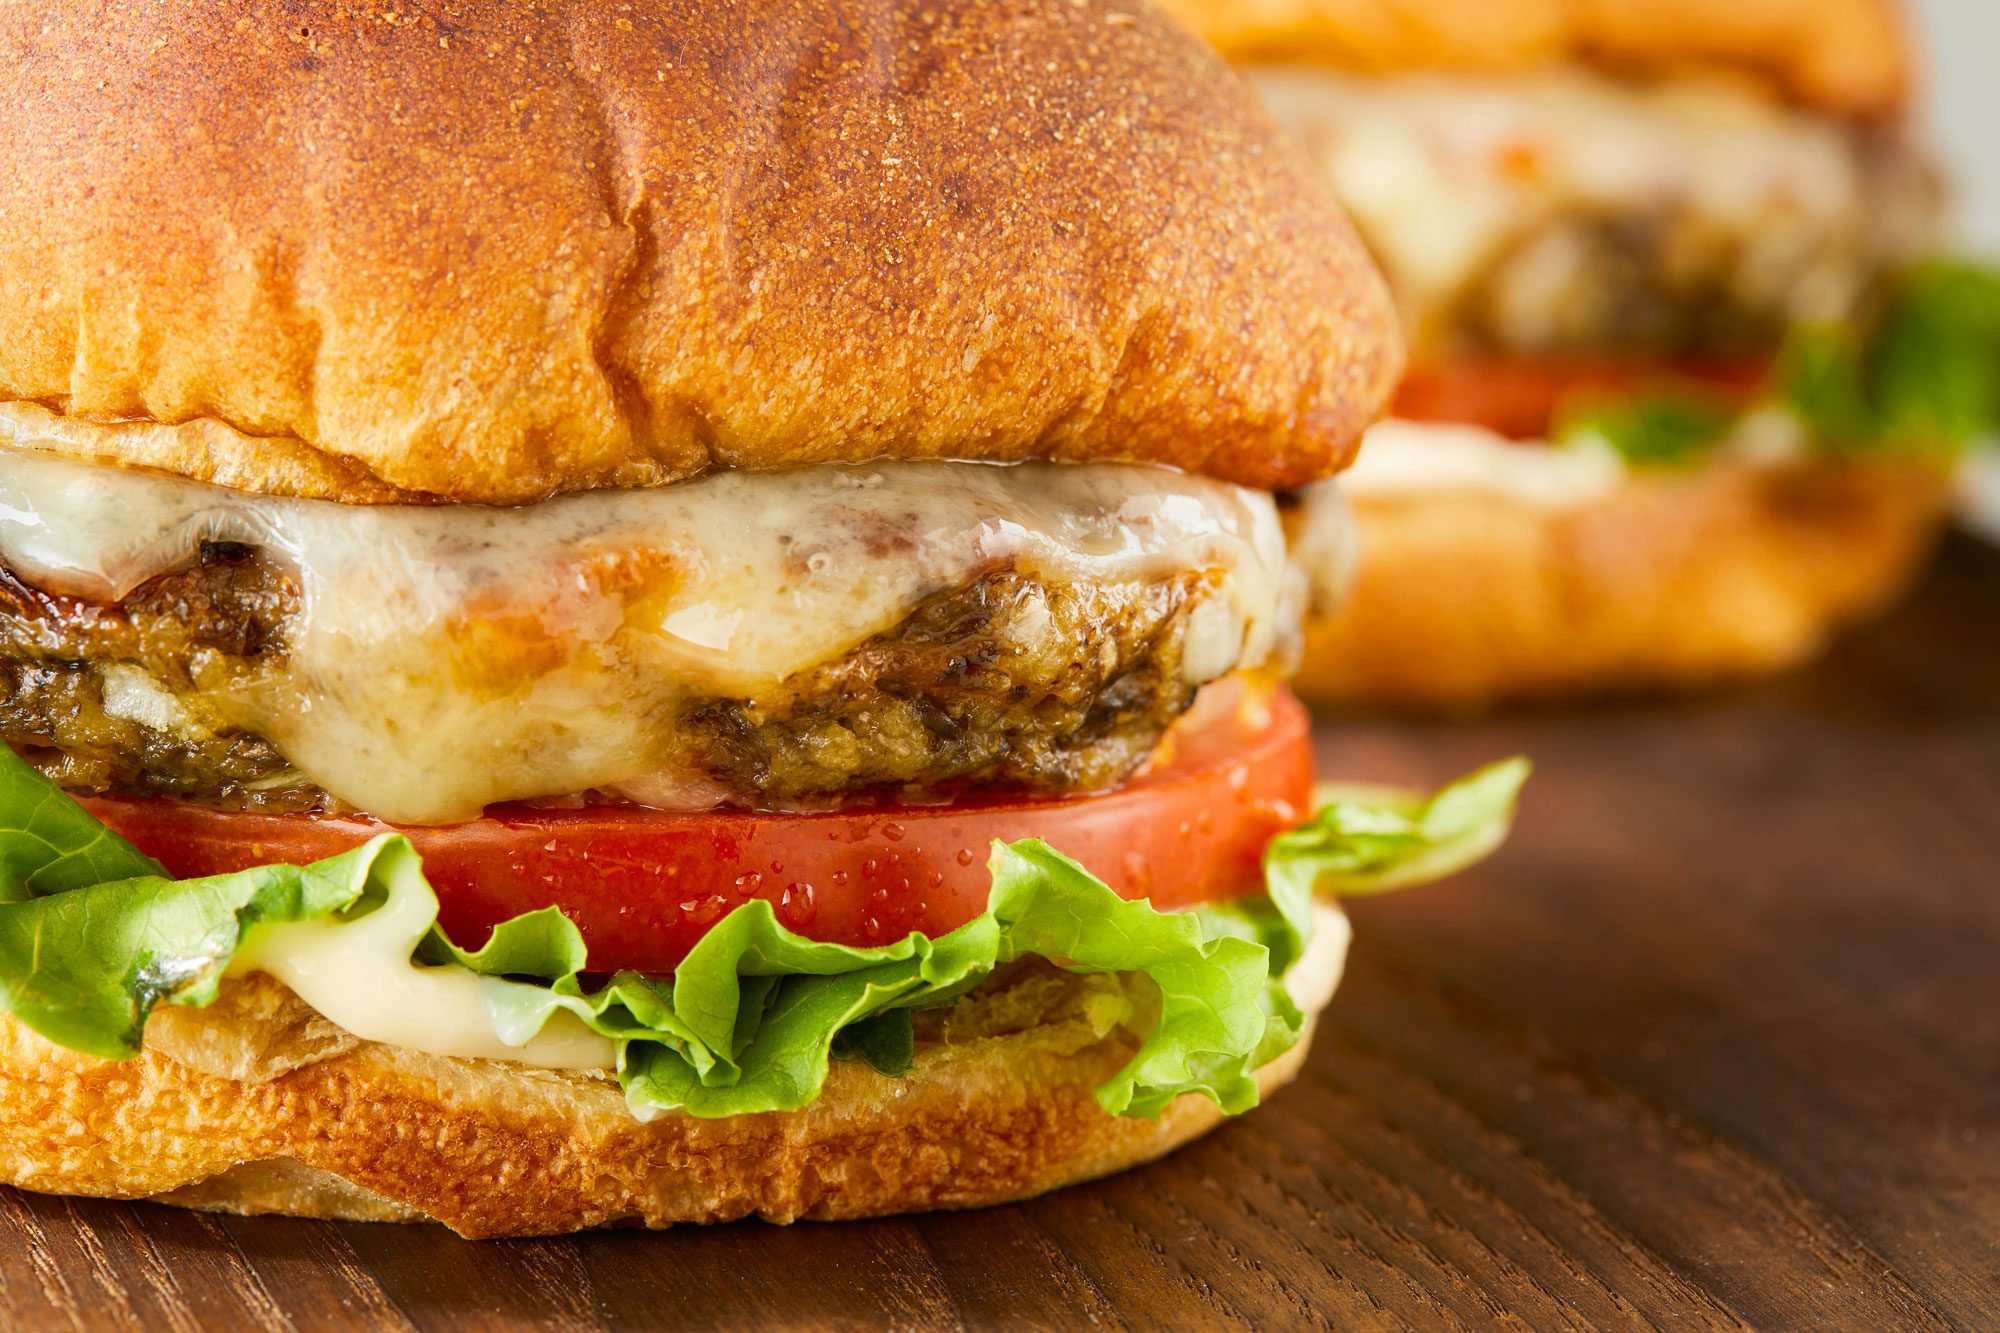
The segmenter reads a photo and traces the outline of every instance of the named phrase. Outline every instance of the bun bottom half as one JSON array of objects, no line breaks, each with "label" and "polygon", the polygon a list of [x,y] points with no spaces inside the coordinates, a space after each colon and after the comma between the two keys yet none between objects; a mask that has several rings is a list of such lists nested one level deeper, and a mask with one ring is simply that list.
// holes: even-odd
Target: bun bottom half
[{"label": "bun bottom half", "polygon": [[1718,465],[1683,475],[1633,477],[1599,500],[1560,510],[1485,491],[1459,490],[1353,500],[1363,559],[1352,594],[1336,615],[1309,618],[1298,694],[1317,702],[1463,713],[1505,702],[1696,687],[1783,671],[1819,653],[1839,629],[1886,607],[1913,582],[1936,547],[1950,488],[1940,470],[1911,466],[1815,464],[1773,469]]},{"label": "bun bottom half", "polygon": [[[801,1111],[706,1119],[676,1114],[639,1122],[608,1075],[436,1056],[350,1037],[261,976],[230,983],[210,1010],[158,1009],[138,1059],[112,1063],[55,1046],[10,1018],[0,1018],[0,1181],[39,1192],[150,1200],[215,1211],[368,1221],[435,1220],[470,1238],[561,1234],[600,1226],[851,1218],[984,1206],[1023,1199],[1150,1161],[1213,1129],[1224,1117],[1206,1098],[1182,1096],[1153,1121],[1107,1115],[1092,1094],[1134,1055],[1138,1037],[1105,1021],[1092,982],[1047,968],[1035,996],[1008,998],[945,1039],[920,1043],[912,1072],[888,1078],[857,1062],[834,1061],[822,1097]],[[1305,1006],[1315,1015],[1330,996],[1346,946],[1345,921],[1317,944],[1323,978]],[[1295,1077],[1313,1035],[1310,1023],[1300,1042],[1256,1075],[1266,1094]]]}]

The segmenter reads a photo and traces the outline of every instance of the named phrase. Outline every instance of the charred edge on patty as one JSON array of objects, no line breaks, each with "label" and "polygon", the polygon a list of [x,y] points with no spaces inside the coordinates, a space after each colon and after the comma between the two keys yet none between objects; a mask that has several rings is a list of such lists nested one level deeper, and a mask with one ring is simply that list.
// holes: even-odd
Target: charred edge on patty
[{"label": "charred edge on patty", "polygon": [[[759,699],[693,698],[661,721],[665,772],[715,787],[724,804],[761,808],[813,808],[879,796],[940,801],[968,788],[993,785],[1055,794],[1108,787],[1135,771],[1196,694],[1181,668],[1190,619],[1217,581],[1193,572],[1150,583],[1103,586],[1041,582],[1008,566],[926,599],[903,623]],[[271,744],[206,712],[203,695],[224,693],[283,654],[286,623],[299,607],[300,591],[286,573],[248,548],[211,542],[190,569],[154,580],[113,606],[47,594],[0,569],[0,737],[71,792],[183,798],[266,811],[325,811],[336,803],[297,772]]]}]

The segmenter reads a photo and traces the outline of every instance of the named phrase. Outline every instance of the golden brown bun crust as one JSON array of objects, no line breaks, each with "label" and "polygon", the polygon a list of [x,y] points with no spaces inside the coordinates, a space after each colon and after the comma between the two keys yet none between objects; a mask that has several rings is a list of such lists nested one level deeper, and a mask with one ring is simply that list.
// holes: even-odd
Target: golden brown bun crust
[{"label": "golden brown bun crust", "polygon": [[1370,262],[1325,193],[1215,56],[1136,0],[655,0],[630,6],[563,0],[532,6],[427,0],[382,7],[309,0],[246,7],[83,2],[10,6],[0,20],[0,402],[34,400],[90,422],[219,423],[208,448],[64,445],[264,490],[369,501],[414,492],[465,501],[520,502],[571,489],[665,484],[708,469],[932,456],[1154,461],[1262,487],[1293,485],[1342,466],[1400,369],[1390,305]]},{"label": "golden brown bun crust", "polygon": [[1369,71],[1398,71],[1427,68],[1512,71],[1576,59],[1650,73],[1717,67],[1748,73],[1791,98],[1837,113],[1877,116],[1901,110],[1911,93],[1913,57],[1893,0],[1162,0],[1164,6],[1236,59],[1316,62]]},{"label": "golden brown bun crust", "polygon": [[[1006,1035],[920,1048],[917,1069],[901,1080],[836,1061],[821,1098],[803,1112],[702,1120],[679,1115],[638,1123],[608,1077],[445,1058],[355,1040],[316,1017],[271,981],[233,983],[216,1013],[159,1010],[144,1053],[135,1062],[105,1062],[51,1045],[10,1018],[0,1018],[0,1181],[33,1190],[105,1197],[152,1197],[215,1210],[374,1220],[435,1219],[470,1237],[553,1234],[607,1225],[724,1221],[754,1215],[781,1222],[974,1207],[1024,1198],[1151,1160],[1212,1129],[1223,1117],[1205,1098],[1182,1096],[1156,1122],[1106,1115],[1092,1091],[1131,1058],[1137,1041],[1118,1029],[1104,1036],[1076,1017]],[[1257,1076],[1267,1093],[1295,1076],[1311,1033]]]},{"label": "golden brown bun crust", "polygon": [[1633,479],[1602,501],[1558,512],[1486,493],[1466,492],[1354,501],[1363,559],[1352,596],[1339,615],[1309,619],[1299,693],[1316,701],[1460,711],[1504,701],[1698,685],[1777,672],[1813,656],[1843,624],[1881,608],[1908,586],[1933,548],[1945,507],[1947,486],[1929,470],[1823,466],[1774,471],[1715,466],[1683,477]]}]

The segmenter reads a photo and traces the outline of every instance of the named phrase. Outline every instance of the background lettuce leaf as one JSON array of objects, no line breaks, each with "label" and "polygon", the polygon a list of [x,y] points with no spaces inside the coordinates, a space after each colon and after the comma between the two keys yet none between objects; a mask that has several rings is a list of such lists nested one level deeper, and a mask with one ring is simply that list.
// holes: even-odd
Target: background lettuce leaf
[{"label": "background lettuce leaf", "polygon": [[1556,430],[1557,439],[1570,444],[1586,436],[1601,440],[1629,464],[1645,467],[1680,467],[1698,461],[1728,437],[1738,414],[1713,398],[1693,392],[1655,390],[1624,396],[1593,393],[1565,403]]},{"label": "background lettuce leaf", "polygon": [[[1859,460],[1890,458],[1945,461],[1974,439],[2000,433],[2000,271],[1964,261],[1937,260],[1911,268],[1885,295],[1878,313],[1865,323],[1803,325],[1792,329],[1758,409],[1779,409],[1797,417],[1811,446],[1829,456]],[[1601,439],[1635,466],[1670,467],[1699,463],[1734,435],[1737,416],[1695,388],[1663,386],[1621,396],[1586,392],[1564,405],[1556,431],[1557,440]]]},{"label": "background lettuce leaf", "polygon": [[[1810,417],[1832,443],[1863,454],[1886,448],[1944,453],[1974,438],[2000,431],[2000,272],[1968,263],[1939,261],[1914,268],[1894,290],[1865,338],[1840,330],[1819,329],[1810,335],[1837,350],[1821,354],[1834,365],[1822,369],[1817,388],[1839,408]],[[1834,374],[1845,374],[1845,390],[1832,383]],[[1812,358],[1794,356],[1795,366]]]}]

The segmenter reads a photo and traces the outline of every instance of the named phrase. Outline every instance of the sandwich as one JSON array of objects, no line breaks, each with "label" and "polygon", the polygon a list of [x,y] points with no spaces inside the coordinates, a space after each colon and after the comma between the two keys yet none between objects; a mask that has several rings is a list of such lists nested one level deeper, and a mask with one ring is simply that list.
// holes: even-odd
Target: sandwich
[{"label": "sandwich", "polygon": [[1479,858],[1503,836],[1523,767],[1497,765],[1436,795],[1314,791],[1309,725],[1283,684],[1303,601],[1273,496],[1335,474],[1386,399],[1399,361],[1387,292],[1340,214],[1221,61],[1132,0],[777,0],[361,8],[303,0],[244,9],[25,4],[1,19],[0,202],[0,1181],[25,1189],[333,1219],[435,1219],[468,1236],[548,1234],[606,1225],[865,1216],[1013,1200],[1159,1157],[1292,1078],[1339,975],[1348,931],[1331,897],[1432,879]]},{"label": "sandwich", "polygon": [[1778,671],[1816,654],[1838,628],[1885,606],[1921,572],[1947,509],[1952,455],[1965,440],[2000,423],[2000,281],[1973,267],[1933,258],[1940,189],[1905,125],[1912,79],[1906,33],[1887,0],[1701,3],[1401,0],[1366,8],[1320,0],[1170,0],[1168,7],[1235,60],[1344,204],[1390,280],[1411,349],[1411,372],[1341,489],[1304,492],[1293,516],[1318,580],[1300,691],[1331,702],[1461,711],[1513,700],[1695,687]]}]

